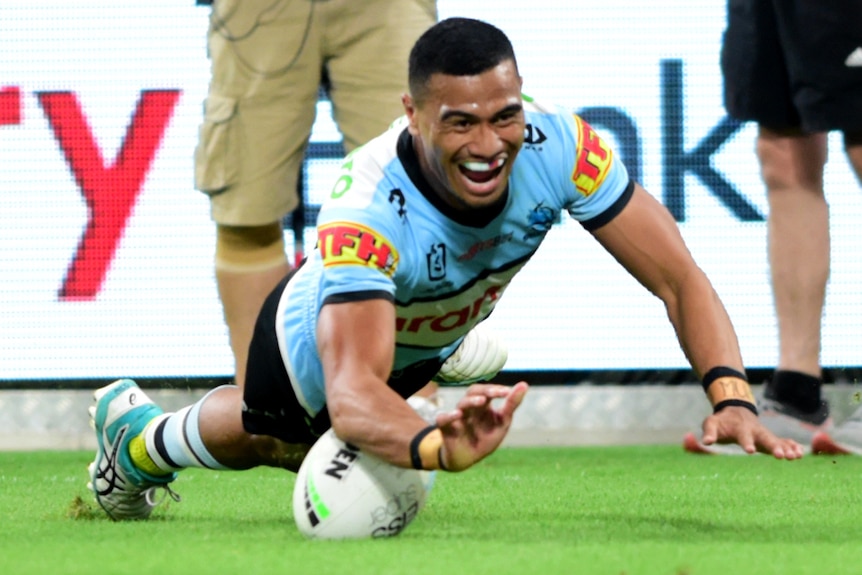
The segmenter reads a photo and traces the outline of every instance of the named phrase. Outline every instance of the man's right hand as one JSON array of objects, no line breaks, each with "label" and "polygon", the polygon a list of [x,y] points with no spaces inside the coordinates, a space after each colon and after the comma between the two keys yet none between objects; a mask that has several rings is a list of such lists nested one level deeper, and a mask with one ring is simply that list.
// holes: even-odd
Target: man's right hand
[{"label": "man's right hand", "polygon": [[[472,384],[458,403],[455,410],[437,415],[436,422],[443,435],[443,445],[440,459],[447,471],[461,471],[470,467],[497,449],[505,437],[510,427],[514,413],[521,403],[529,387],[527,383],[522,381],[511,387],[498,384]],[[495,399],[503,400],[498,409],[492,404]]]}]

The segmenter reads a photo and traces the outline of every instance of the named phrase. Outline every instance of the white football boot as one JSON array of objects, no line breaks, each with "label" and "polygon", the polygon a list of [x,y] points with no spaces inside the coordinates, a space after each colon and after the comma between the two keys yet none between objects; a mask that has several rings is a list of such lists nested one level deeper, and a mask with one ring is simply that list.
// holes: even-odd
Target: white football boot
[{"label": "white football boot", "polygon": [[95,460],[89,465],[89,488],[94,494],[96,501],[112,520],[147,519],[158,502],[154,496],[157,488],[164,488],[176,502],[180,499],[167,485],[177,477],[176,473],[163,476],[153,476],[135,467],[129,452],[129,442],[141,433],[148,422],[164,412],[130,379],[121,379],[97,390],[94,394],[96,404],[89,409],[92,424],[96,432],[98,444]]}]

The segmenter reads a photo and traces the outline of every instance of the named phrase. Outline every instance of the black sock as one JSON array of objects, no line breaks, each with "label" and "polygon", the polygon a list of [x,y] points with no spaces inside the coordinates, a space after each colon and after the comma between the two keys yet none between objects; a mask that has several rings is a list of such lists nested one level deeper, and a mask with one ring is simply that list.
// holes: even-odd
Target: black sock
[{"label": "black sock", "polygon": [[817,411],[821,404],[821,397],[822,379],[801,372],[784,370],[776,370],[771,381],[766,384],[764,394],[766,398],[793,406],[803,412],[810,413]]}]

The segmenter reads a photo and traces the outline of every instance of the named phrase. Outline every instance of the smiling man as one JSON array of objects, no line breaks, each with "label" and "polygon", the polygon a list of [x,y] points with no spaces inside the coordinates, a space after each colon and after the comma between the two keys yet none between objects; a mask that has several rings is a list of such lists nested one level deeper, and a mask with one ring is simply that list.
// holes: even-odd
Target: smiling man
[{"label": "smiling man", "polygon": [[418,57],[411,60],[411,94],[402,98],[409,122],[417,159],[428,182],[438,196],[455,209],[464,210],[486,207],[498,203],[508,188],[508,177],[524,141],[525,119],[521,95],[521,80],[514,59],[508,59],[482,71],[480,61],[474,60],[474,66],[461,69],[471,71],[461,75],[431,73],[422,67],[428,62]]},{"label": "smiling man", "polygon": [[[734,329],[710,282],[690,256],[670,212],[634,181],[612,150],[588,124],[568,110],[542,106],[521,94],[521,81],[511,43],[499,29],[480,21],[455,17],[433,26],[415,43],[409,62],[410,94],[402,97],[407,118],[347,157],[318,220],[318,248],[301,267],[282,281],[263,306],[250,350],[245,389],[225,385],[176,414],[164,414],[128,379],[98,390],[92,414],[100,447],[91,470],[91,486],[101,506],[115,519],[144,518],[152,509],[151,489],[169,484],[181,468],[244,469],[262,464],[296,470],[309,447],[330,425],[340,438],[397,466],[461,471],[475,464],[499,447],[528,388],[524,381],[512,387],[479,383],[470,386],[454,409],[438,415],[429,427],[404,401],[436,374],[449,356],[465,358],[461,381],[481,380],[495,371],[493,345],[480,338],[478,345],[465,346],[503,295],[509,282],[534,254],[555,220],[565,211],[583,225],[636,279],[663,301],[684,352],[702,381],[715,412],[704,421],[704,442],[737,442],[749,453],[760,451],[790,460],[802,456],[800,445],[777,437],[761,425],[745,375]],[[578,266],[578,245],[563,265]]]}]

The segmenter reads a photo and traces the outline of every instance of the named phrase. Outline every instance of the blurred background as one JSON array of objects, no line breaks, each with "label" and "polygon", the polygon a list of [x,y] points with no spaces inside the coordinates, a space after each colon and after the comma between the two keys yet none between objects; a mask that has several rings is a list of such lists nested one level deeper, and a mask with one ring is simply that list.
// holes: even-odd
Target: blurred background
[{"label": "blurred background", "polygon": [[[229,380],[232,360],[212,270],[214,236],[207,199],[193,188],[193,155],[209,74],[205,43],[209,8],[187,0],[154,0],[136,5],[92,0],[4,0],[0,13],[0,377],[0,447],[61,447],[88,444],[85,408],[89,390],[117,377],[135,377],[170,404]],[[438,0],[439,17],[468,16],[490,21],[508,33],[516,49],[526,95],[566,105],[589,121],[616,150],[635,177],[673,212],[695,257],[713,281],[734,322],[753,383],[777,361],[777,345],[766,258],[766,200],[754,154],[754,126],[728,120],[723,109],[719,57],[726,3],[656,0],[646,5],[636,0],[516,2],[512,0]],[[681,428],[698,423],[708,406],[680,350],[660,302],[628,276],[575,221],[562,220],[488,320],[509,343],[510,357],[503,380],[525,378],[538,385],[520,426],[582,442],[625,441],[647,428],[658,434],[640,439],[672,440]],[[862,338],[857,326],[862,310],[862,267],[860,263],[862,197],[844,156],[834,152],[827,166],[825,187],[831,208],[833,263],[823,327],[823,360],[828,379],[853,396]],[[305,167],[305,211],[285,221],[287,245],[312,249],[315,209],[329,192],[340,151],[340,135],[322,98]],[[587,433],[575,439],[567,429],[576,419]]]}]

